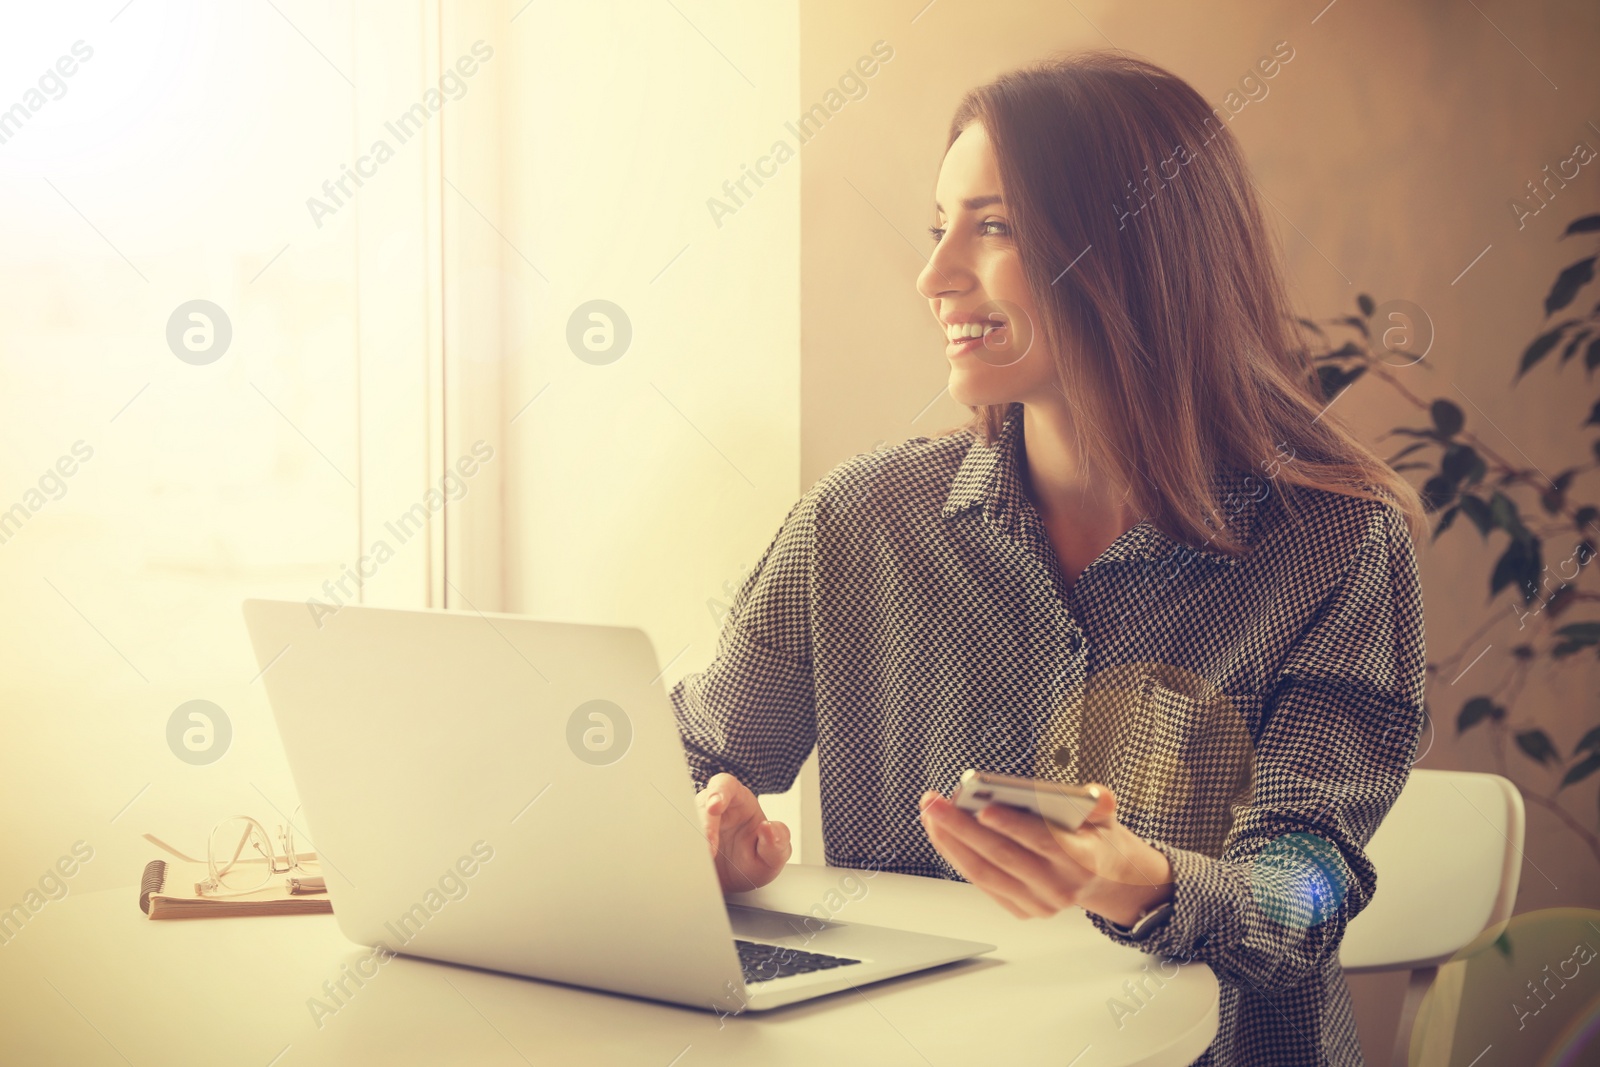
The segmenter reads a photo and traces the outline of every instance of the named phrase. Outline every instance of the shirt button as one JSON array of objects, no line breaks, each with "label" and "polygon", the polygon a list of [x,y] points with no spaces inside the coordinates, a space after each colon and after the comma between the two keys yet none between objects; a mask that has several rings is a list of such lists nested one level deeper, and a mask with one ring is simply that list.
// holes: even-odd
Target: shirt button
[{"label": "shirt button", "polygon": [[1078,653],[1082,647],[1083,643],[1082,637],[1077,633],[1073,633],[1069,636],[1068,643],[1068,651],[1073,654]]}]

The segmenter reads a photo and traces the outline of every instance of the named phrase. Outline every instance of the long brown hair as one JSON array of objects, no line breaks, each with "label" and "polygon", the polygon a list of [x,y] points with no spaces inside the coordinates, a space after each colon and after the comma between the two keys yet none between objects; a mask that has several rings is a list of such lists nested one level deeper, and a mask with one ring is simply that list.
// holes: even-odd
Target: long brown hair
[{"label": "long brown hair", "polygon": [[[994,148],[1017,247],[1041,319],[1035,335],[1054,353],[1059,385],[1071,406],[1078,453],[1131,489],[1130,502],[1170,537],[1237,555],[1245,546],[1205,520],[1227,506],[1214,498],[1212,472],[1224,464],[1296,485],[1376,500],[1398,507],[1414,540],[1429,526],[1419,492],[1349,430],[1323,397],[1302,327],[1291,310],[1279,247],[1267,227],[1242,152],[1205,99],[1179,77],[1147,61],[1109,50],[1087,50],[1015,70],[965,94],[951,122],[947,147],[972,122],[984,126]],[[994,443],[1010,405],[972,406],[973,420],[944,433],[970,432]],[[1288,493],[1279,493],[1292,517],[1298,515]]]}]

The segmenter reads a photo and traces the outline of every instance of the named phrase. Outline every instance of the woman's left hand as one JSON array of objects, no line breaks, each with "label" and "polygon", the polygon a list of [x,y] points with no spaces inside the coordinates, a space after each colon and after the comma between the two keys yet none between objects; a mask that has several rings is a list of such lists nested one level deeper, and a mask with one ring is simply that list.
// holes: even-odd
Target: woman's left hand
[{"label": "woman's left hand", "polygon": [[924,792],[920,802],[922,822],[931,843],[965,879],[984,890],[1019,918],[1048,917],[1067,907],[1078,906],[1125,926],[1131,925],[1144,910],[1172,897],[1172,871],[1166,856],[1117,821],[1115,796],[1105,786],[1091,786],[1100,793],[1094,808],[1080,829],[1070,831],[1033,813],[999,804],[990,804],[975,817],[936,792]]}]

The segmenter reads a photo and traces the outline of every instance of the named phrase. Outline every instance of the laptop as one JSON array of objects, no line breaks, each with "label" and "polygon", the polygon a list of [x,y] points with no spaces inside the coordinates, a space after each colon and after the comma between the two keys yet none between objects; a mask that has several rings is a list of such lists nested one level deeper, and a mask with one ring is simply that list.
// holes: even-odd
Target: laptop
[{"label": "laptop", "polygon": [[699,821],[693,785],[654,647],[643,630],[492,614],[250,599],[242,605],[249,633],[303,812],[340,929],[349,940],[383,950],[725,1013],[762,1011],[987,953],[991,944],[839,921],[825,907],[789,915],[725,902]]}]

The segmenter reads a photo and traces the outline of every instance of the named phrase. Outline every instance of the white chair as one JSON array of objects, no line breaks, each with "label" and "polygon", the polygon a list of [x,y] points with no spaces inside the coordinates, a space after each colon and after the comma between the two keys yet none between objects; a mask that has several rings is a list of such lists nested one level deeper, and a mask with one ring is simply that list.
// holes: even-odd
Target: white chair
[{"label": "white chair", "polygon": [[1512,782],[1495,774],[1413,769],[1404,789],[1365,849],[1378,874],[1377,892],[1366,909],[1347,925],[1341,947],[1341,965],[1347,973],[1411,971],[1391,1061],[1393,1067],[1407,1067],[1420,1006],[1431,987],[1433,994],[1422,1028],[1417,1060],[1408,1067],[1448,1064],[1466,964],[1451,959],[1490,930],[1482,944],[1489,944],[1512,915],[1523,856],[1525,812],[1522,796]]}]

